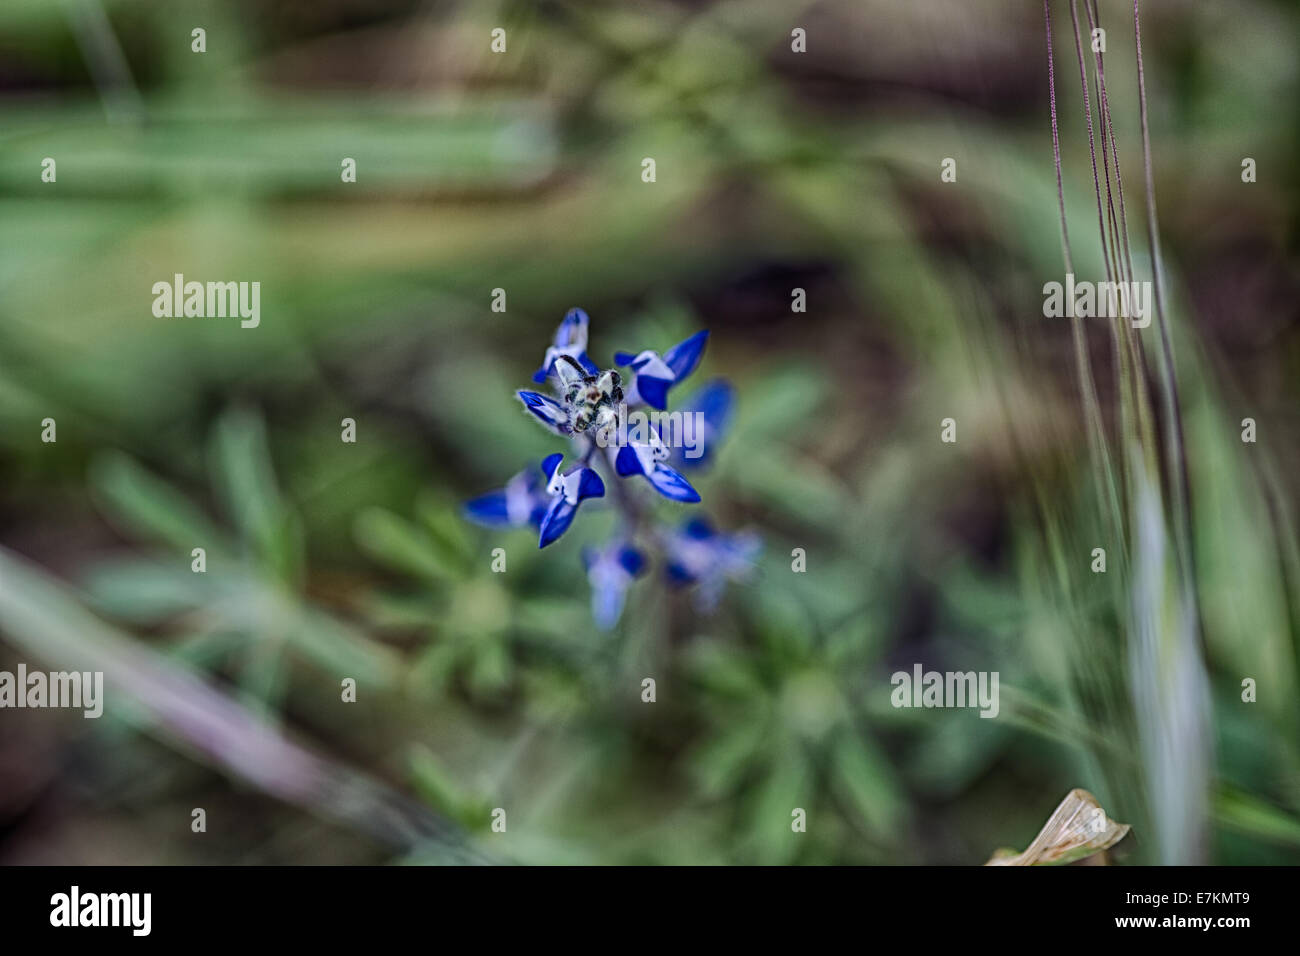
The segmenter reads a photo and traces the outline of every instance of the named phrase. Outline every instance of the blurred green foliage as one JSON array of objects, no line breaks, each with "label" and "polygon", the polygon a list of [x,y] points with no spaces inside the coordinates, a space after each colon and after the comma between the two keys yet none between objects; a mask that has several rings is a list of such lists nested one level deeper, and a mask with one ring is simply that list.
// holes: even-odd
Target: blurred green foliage
[{"label": "blurred green foliage", "polygon": [[[1105,516],[1093,497],[1068,329],[1041,320],[1041,284],[1061,276],[1041,20],[1032,3],[454,4],[118,2],[4,4],[0,23],[0,518],[5,546],[75,587],[39,590],[54,622],[85,608],[130,636],[110,645],[201,676],[261,721],[338,763],[341,784],[298,800],[314,817],[257,796],[275,787],[183,746],[177,756],[122,728],[59,725],[75,807],[37,836],[18,828],[0,853],[12,860],[148,859],[137,846],[169,839],[169,859],[200,862],[458,862],[466,840],[484,858],[527,862],[982,863],[997,845],[1025,846],[1066,791],[1084,786],[1133,830],[1120,859],[1159,859],[1132,685],[1138,680],[1122,615],[1135,596],[1118,543],[1106,577],[1087,571]],[[1188,443],[1203,652],[1212,687],[1212,860],[1226,863],[1295,861],[1300,844],[1300,555],[1296,546],[1296,184],[1270,172],[1243,197],[1237,170],[1244,150],[1268,170],[1292,170],[1298,131],[1274,113],[1298,94],[1295,7],[1252,0],[1230,11],[1153,2],[1144,25],[1156,168]],[[565,308],[591,312],[593,356],[668,345],[701,326],[713,330],[704,370],[737,384],[738,421],[699,490],[719,525],[758,527],[767,543],[760,573],[708,617],[654,579],[637,584],[614,634],[594,630],[578,550],[607,534],[612,516],[593,507],[559,545],[539,554],[529,533],[490,534],[462,523],[457,504],[556,449],[514,403]],[[1056,25],[1067,205],[1078,271],[1100,273],[1091,172],[1068,33]],[[912,667],[1001,672],[1002,715],[893,709],[888,676]],[[152,317],[150,286],[173,276],[262,282],[262,323]],[[1101,4],[1114,46],[1108,62],[1139,269],[1146,271],[1131,36],[1122,5]],[[33,593],[0,580],[0,651],[77,667],[80,631],[23,630]],[[173,839],[193,805],[225,806],[222,841],[192,845]],[[24,735],[0,737],[34,777],[14,792],[37,794],[46,781]],[[423,803],[377,829],[396,791]],[[1089,336],[1106,396],[1110,362],[1100,330]],[[97,848],[84,847],[74,815],[100,823]],[[508,28],[509,56],[489,53],[488,30]],[[792,25],[809,29],[809,54],[788,52]],[[1259,445],[1240,443],[1238,420],[1259,419]],[[209,53],[189,53],[190,29],[207,27]],[[937,440],[946,416],[960,421],[956,446]],[[39,442],[42,418],[58,420],[58,444]],[[39,181],[43,157],[58,159],[57,185]],[[1244,676],[1259,680],[1259,702],[1240,703]],[[357,183],[338,181],[342,157],[357,159]],[[794,286],[808,290],[809,312],[789,312]],[[945,156],[958,159],[958,184],[937,177]],[[341,418],[357,419],[357,444],[339,441]],[[808,833],[791,833],[791,808],[809,812]],[[640,182],[642,157],[657,159],[658,182]],[[492,548],[507,549],[508,573],[490,572]],[[656,677],[657,703],[640,702],[643,677]],[[207,573],[191,573],[192,548],[207,549]],[[790,573],[794,547],[808,552],[807,574]],[[491,832],[494,807],[508,810],[508,833]],[[338,700],[345,677],[358,681],[357,703]],[[508,312],[488,309],[496,287],[508,290]]]}]

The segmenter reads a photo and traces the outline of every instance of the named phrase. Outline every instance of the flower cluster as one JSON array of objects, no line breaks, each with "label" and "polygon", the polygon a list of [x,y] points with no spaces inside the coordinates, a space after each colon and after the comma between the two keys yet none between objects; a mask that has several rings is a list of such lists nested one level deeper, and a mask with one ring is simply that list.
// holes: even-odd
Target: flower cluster
[{"label": "flower cluster", "polygon": [[[601,629],[611,628],[621,615],[628,587],[647,570],[648,559],[640,547],[654,543],[662,553],[665,576],[674,585],[698,585],[697,600],[703,610],[716,606],[727,580],[742,578],[751,571],[761,545],[753,533],[729,534],[715,530],[703,517],[692,517],[678,528],[654,523],[636,489],[622,483],[639,477],[660,496],[677,503],[698,503],[701,498],[684,473],[705,465],[730,424],[735,392],[726,381],[716,380],[704,385],[670,416],[667,412],[669,392],[697,369],[709,336],[702,330],[665,351],[615,352],[615,368],[601,369],[587,355],[589,317],[576,307],[565,316],[532,381],[538,385],[550,384],[552,394],[523,389],[516,393],[525,410],[552,434],[568,440],[575,463],[565,468],[565,452],[557,452],[513,476],[503,488],[475,498],[464,506],[467,518],[490,527],[534,527],[540,548],[546,548],[567,532],[584,500],[606,498],[607,480],[615,490],[609,497],[622,519],[612,538],[600,549],[584,548],[582,558],[592,590],[592,614]],[[641,419],[633,430],[627,428],[630,414]]]}]

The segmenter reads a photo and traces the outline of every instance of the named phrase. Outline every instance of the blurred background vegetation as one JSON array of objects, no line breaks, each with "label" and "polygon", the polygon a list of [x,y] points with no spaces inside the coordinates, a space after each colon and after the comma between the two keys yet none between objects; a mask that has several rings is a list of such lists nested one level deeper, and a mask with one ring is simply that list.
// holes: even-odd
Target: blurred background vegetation
[{"label": "blurred background vegetation", "polygon": [[[0,720],[0,861],[17,862],[982,863],[997,846],[1025,847],[1067,790],[1084,786],[1133,830],[1117,860],[1280,863],[1300,861],[1300,565],[1294,512],[1300,480],[1298,266],[1300,10],[1286,0],[1144,4],[1143,34],[1154,169],[1186,438],[1198,613],[1193,670],[1209,676],[1201,722],[1153,718],[1145,702],[1178,697],[1185,674],[1151,666],[1128,615],[1140,602],[1125,545],[1105,538],[1067,321],[1042,318],[1042,283],[1063,278],[1040,5],[1009,0],[580,3],[556,2],[5,0],[0,17],[0,664],[105,670],[111,683],[105,719],[48,711],[5,711]],[[735,382],[739,417],[715,467],[699,482],[705,509],[722,527],[755,527],[767,542],[760,574],[707,616],[654,579],[638,582],[616,632],[596,632],[577,551],[612,525],[595,507],[544,554],[527,531],[493,534],[463,523],[458,504],[556,448],[515,406],[560,316],[576,304],[592,314],[592,355],[667,346],[700,327],[713,330],[702,374]],[[1064,178],[1076,273],[1102,277],[1086,126],[1066,3],[1053,2]],[[1107,70],[1139,274],[1148,279],[1131,7],[1102,0]],[[927,669],[1000,671],[1002,714],[891,708],[889,674],[921,662]],[[172,277],[261,282],[262,323],[153,317],[151,284]],[[1104,326],[1087,331],[1107,421],[1120,414]],[[1096,546],[1112,555],[1106,576],[1088,571]],[[490,573],[491,548],[507,548],[509,573]],[[791,834],[790,808],[808,810],[808,833]],[[191,808],[207,809],[208,834],[190,833]],[[491,808],[507,809],[508,833],[490,833]],[[207,574],[190,572],[191,548],[207,548]],[[642,677],[657,678],[658,703],[640,702]],[[357,159],[357,183],[340,183],[341,158]],[[339,441],[341,418],[357,420],[357,444]],[[1242,157],[1258,160],[1258,183],[1242,184]],[[489,51],[492,28],[507,29],[507,54]],[[358,680],[357,703],[340,703],[342,678]],[[1258,444],[1240,441],[1242,418],[1258,421]],[[57,184],[40,182],[42,158],[57,159]],[[947,416],[958,419],[958,443],[938,441]],[[808,573],[790,573],[794,547],[807,549]],[[792,288],[807,289],[808,312],[791,313]],[[944,157],[957,159],[957,183],[939,181]],[[807,30],[807,54],[791,52],[792,28]],[[657,183],[641,182],[642,157],[657,160]],[[57,444],[40,442],[45,417],[57,419]],[[193,28],[206,29],[207,53],[190,52]],[[496,287],[507,289],[508,312],[489,311]],[[1240,700],[1245,677],[1258,681],[1258,702]]]}]

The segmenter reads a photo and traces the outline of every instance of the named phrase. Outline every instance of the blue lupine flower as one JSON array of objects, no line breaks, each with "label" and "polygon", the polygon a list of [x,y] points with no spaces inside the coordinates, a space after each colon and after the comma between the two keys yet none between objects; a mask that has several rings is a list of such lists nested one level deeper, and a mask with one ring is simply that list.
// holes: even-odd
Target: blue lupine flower
[{"label": "blue lupine flower", "polygon": [[575,466],[567,472],[560,471],[563,453],[555,453],[543,460],[542,469],[548,480],[546,489],[552,500],[540,523],[539,532],[539,548],[544,548],[559,538],[570,526],[580,503],[589,498],[603,497],[605,492],[604,483],[595,471],[582,465]]},{"label": "blue lupine flower", "polygon": [[690,449],[680,446],[673,448],[670,460],[677,468],[688,469],[704,466],[730,425],[734,403],[734,389],[729,383],[716,378],[696,390],[682,405],[681,409],[684,427],[695,429],[690,438],[694,441],[694,448]]},{"label": "blue lupine flower", "polygon": [[613,451],[612,456],[616,472],[620,477],[643,475],[658,492],[671,500],[687,503],[700,502],[700,496],[683,475],[665,463],[670,453],[653,428],[648,430],[650,442],[631,441]]},{"label": "blue lupine flower", "polygon": [[[670,435],[682,448],[668,449],[658,422],[634,425],[636,432],[627,431],[626,408],[644,405],[666,412],[668,390],[689,376],[700,362],[710,333],[701,330],[661,354],[651,350],[614,355],[617,364],[630,367],[630,383],[625,391],[621,374],[612,368],[601,370],[586,354],[590,318],[580,308],[567,312],[533,379],[538,384],[549,383],[551,394],[525,389],[515,393],[525,409],[551,433],[572,440],[581,462],[563,470],[564,453],[553,453],[541,463],[542,480],[532,468],[513,477],[504,488],[475,498],[464,506],[467,518],[491,527],[537,527],[539,548],[547,547],[568,531],[583,500],[605,496],[605,483],[590,464],[600,447],[614,480],[640,475],[660,494],[676,502],[697,503],[701,497],[680,471],[706,462],[730,423],[735,397],[730,385],[716,380],[697,390],[685,404],[682,432]],[[648,527],[649,514],[634,506],[629,496],[620,494],[616,500],[626,531],[600,549],[583,549],[583,560],[592,589],[592,617],[601,629],[613,628],[621,616],[630,584],[645,571],[646,557],[634,546],[633,535],[659,543],[665,553],[667,575],[673,583],[697,585],[697,602],[706,609],[716,605],[727,582],[749,574],[761,546],[757,535],[717,533],[704,519],[693,519],[677,530]]]},{"label": "blue lupine flower", "polygon": [[570,410],[566,405],[550,397],[537,392],[526,390],[518,390],[516,395],[524,405],[526,410],[532,414],[552,433],[564,436],[571,434],[572,430]]},{"label": "blue lupine flower", "polygon": [[466,503],[463,512],[471,520],[488,527],[522,527],[528,524],[538,528],[552,500],[544,489],[535,467],[531,466],[511,478],[504,488],[487,493]]},{"label": "blue lupine flower", "polygon": [[699,363],[709,335],[708,330],[703,330],[672,347],[661,356],[653,350],[646,350],[636,355],[626,352],[616,352],[614,357],[616,365],[632,367],[634,374],[633,381],[629,389],[627,401],[630,407],[643,402],[659,410],[667,410],[667,389],[688,377]]},{"label": "blue lupine flower", "polygon": [[720,600],[727,580],[741,580],[749,575],[761,550],[761,539],[751,532],[729,534],[717,531],[705,518],[695,517],[664,537],[668,560],[666,570],[669,580],[678,585],[698,584],[697,603],[703,611],[712,611]]},{"label": "blue lupine flower", "polygon": [[616,624],[622,613],[627,591],[633,580],[643,572],[646,563],[644,555],[622,539],[616,539],[600,550],[584,548],[582,558],[592,590],[592,615],[600,630],[609,630]]},{"label": "blue lupine flower", "polygon": [[572,308],[565,316],[558,328],[552,346],[548,348],[541,366],[533,375],[533,382],[540,385],[547,380],[557,359],[562,355],[572,357],[590,374],[598,374],[599,370],[586,354],[589,320],[587,313],[580,308]]}]

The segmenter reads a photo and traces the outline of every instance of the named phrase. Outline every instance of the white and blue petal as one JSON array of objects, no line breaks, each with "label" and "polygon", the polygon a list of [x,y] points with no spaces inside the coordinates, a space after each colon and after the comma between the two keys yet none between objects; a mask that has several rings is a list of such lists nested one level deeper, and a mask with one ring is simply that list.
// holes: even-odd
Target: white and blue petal
[{"label": "white and blue petal", "polygon": [[544,548],[559,538],[570,526],[581,502],[589,498],[603,497],[605,491],[603,482],[594,470],[580,465],[576,466],[567,473],[560,470],[563,454],[555,453],[543,461],[542,468],[548,479],[546,490],[552,497],[551,503],[541,520],[539,528],[539,548]]},{"label": "white and blue petal", "polygon": [[476,523],[489,527],[509,527],[513,524],[509,517],[506,491],[502,489],[484,494],[465,503],[463,509],[465,516]]},{"label": "white and blue petal", "polygon": [[673,450],[672,460],[676,467],[686,469],[701,467],[707,463],[730,425],[734,406],[735,390],[728,382],[718,379],[710,382],[694,392],[681,406],[683,435]]},{"label": "white and blue petal", "polygon": [[659,410],[666,410],[666,394],[675,377],[671,369],[660,355],[651,349],[635,355],[625,352],[615,352],[615,364],[631,368],[635,374],[629,387],[626,400],[629,406],[634,406],[643,402]]},{"label": "white and blue petal", "polygon": [[539,529],[539,548],[544,548],[555,541],[570,527],[577,511],[577,505],[569,502],[562,496],[556,496],[542,519]]},{"label": "white and blue petal", "polygon": [[635,405],[642,402],[658,410],[663,411],[667,409],[667,392],[673,381],[648,375],[637,374],[628,393],[629,405]]},{"label": "white and blue petal", "polygon": [[583,560],[592,589],[592,615],[600,630],[609,630],[616,624],[622,613],[628,588],[635,578],[645,569],[645,557],[634,548],[621,541],[616,541],[600,550],[584,549]]},{"label": "white and blue petal", "polygon": [[[613,456],[615,471],[621,477],[643,475],[659,493],[672,500],[687,503],[697,502],[701,500],[698,493],[684,476],[661,460],[667,454],[661,443],[653,444],[638,442],[631,442],[618,448]],[[652,433],[653,438],[658,442],[657,435]]]},{"label": "white and blue petal", "polygon": [[[564,457],[563,453],[558,452],[547,456],[541,463],[540,468],[549,485]],[[551,493],[548,487],[548,494]]]},{"label": "white and blue petal", "polygon": [[713,610],[720,598],[727,581],[744,579],[752,572],[761,548],[761,540],[752,531],[729,534],[718,532],[703,518],[695,517],[666,538],[666,572],[670,582],[679,585],[698,584],[697,603],[703,611]]},{"label": "white and blue petal", "polygon": [[598,374],[599,370],[586,354],[589,324],[589,317],[583,309],[573,308],[565,316],[558,328],[553,341],[553,345],[548,348],[541,366],[533,375],[533,381],[538,384],[543,384],[552,372],[557,359],[566,355],[572,358],[591,374]]},{"label": "white and blue petal", "polygon": [[578,466],[565,473],[559,471],[559,459],[563,456],[558,453],[547,458],[543,465],[544,471],[549,471],[549,476],[547,490],[549,494],[562,496],[574,506],[588,498],[604,496],[604,483],[593,469]]},{"label": "white and blue petal", "polygon": [[650,349],[634,355],[628,352],[615,352],[615,364],[632,368],[635,374],[627,392],[627,403],[632,406],[643,402],[659,410],[667,410],[667,390],[682,380],[694,370],[699,362],[709,335],[708,330],[703,330],[672,347],[662,356]]},{"label": "white and blue petal", "polygon": [[549,430],[558,435],[567,435],[571,433],[568,409],[564,404],[550,397],[537,392],[526,390],[520,390],[515,393],[526,409]]},{"label": "white and blue petal", "polygon": [[576,498],[578,502],[591,498],[603,497],[605,490],[604,484],[598,473],[592,469],[583,467],[579,472],[578,480],[576,484]]},{"label": "white and blue petal", "polygon": [[614,459],[616,473],[621,477],[625,477],[633,475],[648,475],[657,462],[657,458],[652,447],[646,443],[631,442],[617,448]]},{"label": "white and blue petal", "polygon": [[553,343],[556,348],[585,350],[587,345],[590,319],[584,309],[574,307],[568,311],[558,327]]},{"label": "white and blue petal", "polygon": [[716,537],[716,533],[706,519],[697,516],[690,519],[678,530],[671,533],[666,539],[668,558],[666,571],[670,581],[676,584],[689,584],[698,581],[715,563],[712,541]]},{"label": "white and blue petal", "polygon": [[679,343],[664,353],[664,361],[671,370],[676,382],[680,382],[692,373],[697,366],[703,354],[709,335],[709,330],[702,330]]},{"label": "white and blue petal", "polygon": [[535,472],[530,468],[514,476],[503,489],[489,492],[465,503],[463,510],[466,517],[479,524],[493,528],[520,527],[530,524],[538,526],[549,504],[549,497],[543,491]]},{"label": "white and blue petal", "polygon": [[686,503],[700,502],[701,498],[699,494],[684,476],[674,469],[661,462],[656,462],[655,466],[646,474],[646,478],[661,495],[675,501]]},{"label": "white and blue petal", "polygon": [[652,350],[646,350],[636,355],[624,352],[615,352],[615,364],[630,367],[639,375],[645,375],[669,381],[673,380],[675,376],[671,368],[659,354]]},{"label": "white and blue petal", "polygon": [[645,568],[645,558],[643,554],[629,545],[624,545],[618,549],[616,559],[618,563],[626,573],[633,577],[639,576]]}]

